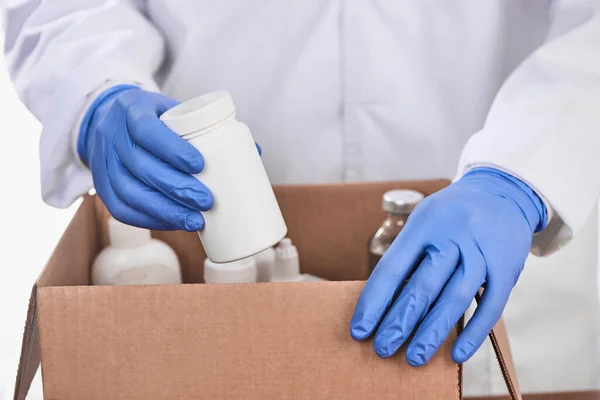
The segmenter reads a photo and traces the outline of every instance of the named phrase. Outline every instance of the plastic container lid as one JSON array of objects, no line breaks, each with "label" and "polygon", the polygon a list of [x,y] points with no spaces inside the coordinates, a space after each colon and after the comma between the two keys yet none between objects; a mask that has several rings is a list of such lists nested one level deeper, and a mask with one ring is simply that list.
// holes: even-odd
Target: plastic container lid
[{"label": "plastic container lid", "polygon": [[393,214],[409,214],[420,201],[424,199],[424,195],[419,192],[411,190],[393,190],[386,192],[383,196],[383,210]]},{"label": "plastic container lid", "polygon": [[112,247],[121,248],[133,248],[141,246],[147,243],[151,240],[151,234],[149,230],[144,229],[128,225],[121,222],[110,216],[108,223],[109,240]]},{"label": "plastic container lid", "polygon": [[204,279],[205,283],[245,283],[256,282],[257,278],[257,274],[256,263],[253,257],[249,257],[240,260],[228,263],[215,263],[206,258],[204,264]]},{"label": "plastic container lid", "polygon": [[160,116],[160,120],[169,128],[181,136],[187,135],[207,128],[220,122],[231,116],[235,115],[235,105],[231,96],[228,91],[219,91],[196,97],[182,103],[168,110]]}]

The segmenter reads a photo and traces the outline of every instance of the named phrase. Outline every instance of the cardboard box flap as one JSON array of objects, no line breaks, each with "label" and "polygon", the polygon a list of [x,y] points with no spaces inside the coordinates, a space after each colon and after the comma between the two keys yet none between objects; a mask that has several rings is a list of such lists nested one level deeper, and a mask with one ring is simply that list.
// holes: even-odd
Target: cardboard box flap
[{"label": "cardboard box flap", "polygon": [[[30,301],[19,366],[15,388],[14,400],[25,400],[30,386],[39,365],[40,359],[39,336],[37,321],[36,298],[36,287],[34,287]],[[508,391],[512,400],[522,400],[517,377],[505,327],[502,319],[500,319],[490,334],[490,339],[499,363],[500,369],[507,386]]]},{"label": "cardboard box flap", "polygon": [[29,303],[25,327],[23,336],[22,345],[14,392],[14,400],[25,400],[27,394],[38,368],[40,361],[40,356],[39,337],[37,315],[37,288],[34,284],[30,298]]},{"label": "cardboard box flap", "polygon": [[37,295],[39,287],[85,285],[89,284],[89,266],[99,250],[97,227],[93,202],[90,198],[86,198],[76,213],[59,242],[57,246],[33,287],[30,298],[23,338],[19,364],[15,386],[14,400],[24,400],[40,363],[39,333],[38,328]]},{"label": "cardboard box flap", "polygon": [[38,287],[57,286],[89,285],[90,267],[95,257],[100,250],[99,232],[93,200],[90,196],[85,196],[84,200],[59,241],[54,251],[36,282]]},{"label": "cardboard box flap", "polygon": [[243,284],[233,285],[197,285],[126,287],[75,287],[43,288],[39,290],[40,340],[43,357],[44,391],[47,398],[68,400],[73,399],[213,399],[280,400],[346,399],[351,400],[404,398],[459,400],[459,367],[450,359],[451,347],[456,337],[456,331],[426,366],[417,369],[408,365],[402,352],[388,359],[378,359],[370,342],[357,343],[349,336],[349,324],[356,300],[365,283],[349,282]]},{"label": "cardboard box flap", "polygon": [[491,332],[489,336],[506,385],[507,389],[512,400],[521,400],[522,397],[519,386],[515,367],[509,343],[508,336],[502,317],[501,317]]}]

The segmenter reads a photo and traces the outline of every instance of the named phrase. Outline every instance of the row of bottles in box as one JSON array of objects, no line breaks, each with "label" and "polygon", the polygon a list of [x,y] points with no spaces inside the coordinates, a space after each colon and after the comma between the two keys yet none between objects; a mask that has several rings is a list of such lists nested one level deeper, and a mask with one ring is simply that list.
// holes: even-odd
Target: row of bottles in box
[{"label": "row of bottles in box", "polygon": [[[179,262],[176,254],[167,244],[151,237],[150,231],[124,224],[111,217],[108,222],[110,244],[97,256],[92,267],[91,276],[92,285],[137,285],[160,284],[177,284],[182,282]],[[300,273],[298,251],[289,238],[285,238],[274,248],[269,248],[253,256],[229,263],[215,263],[206,259],[204,265],[204,279],[206,283],[233,283],[274,281],[279,282],[317,281],[323,279],[310,275]]]},{"label": "row of bottles in box", "polygon": [[274,248],[269,248],[254,256],[249,257],[236,261],[228,263],[215,263],[206,258],[204,264],[204,279],[205,283],[235,283],[258,282],[294,282],[321,281],[324,279],[308,274],[302,274],[300,271],[298,251],[289,238],[285,238]]},{"label": "row of bottles in box", "polygon": [[[108,224],[109,230],[110,246],[104,249],[97,257],[92,268],[92,284],[104,285],[174,284],[181,283],[181,273],[178,259],[175,253],[168,245],[151,237],[150,231],[126,225],[110,217]],[[284,238],[275,248],[271,247],[253,256],[229,263],[215,263],[206,258],[204,265],[204,281],[210,283],[281,282],[322,281],[319,277],[300,273],[298,251],[289,238]],[[410,213],[423,198],[421,193],[409,190],[394,190],[385,193],[383,197],[383,210],[387,213],[386,218],[375,234],[370,238],[368,246],[369,258],[368,272],[370,274],[406,223]]]}]

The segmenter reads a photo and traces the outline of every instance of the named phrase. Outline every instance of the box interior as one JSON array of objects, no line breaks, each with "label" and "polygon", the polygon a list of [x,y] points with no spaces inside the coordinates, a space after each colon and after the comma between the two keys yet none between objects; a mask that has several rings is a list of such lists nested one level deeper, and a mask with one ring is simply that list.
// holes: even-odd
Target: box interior
[{"label": "box interior", "polygon": [[[363,280],[367,278],[368,251],[367,246],[369,238],[377,229],[385,219],[385,214],[382,210],[382,195],[388,190],[401,188],[416,190],[427,196],[446,186],[450,182],[443,180],[434,181],[388,182],[348,184],[275,186],[275,193],[288,227],[288,234],[299,251],[302,272],[316,275],[331,280]],[[179,255],[184,283],[203,283],[203,262],[206,256],[197,234],[179,231],[171,232],[154,231],[152,236],[168,243]],[[98,234],[96,251],[108,244],[108,238],[106,221],[110,215],[98,197],[94,197],[95,214],[100,228]]]}]

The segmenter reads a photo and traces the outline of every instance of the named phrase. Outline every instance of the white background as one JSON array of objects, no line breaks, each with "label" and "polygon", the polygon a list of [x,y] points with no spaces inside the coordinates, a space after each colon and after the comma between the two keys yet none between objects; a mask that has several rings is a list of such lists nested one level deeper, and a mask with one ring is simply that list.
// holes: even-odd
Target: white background
[{"label": "white background", "polygon": [[[3,56],[0,56],[0,134],[4,142],[0,147],[0,322],[0,400],[11,399],[20,351],[21,341],[31,287],[76,209],[76,204],[65,210],[57,210],[46,205],[41,201],[38,150],[41,126],[19,100],[10,81]],[[38,378],[28,398],[41,399],[41,386]],[[0,43],[4,42],[3,35],[0,29]]]}]

